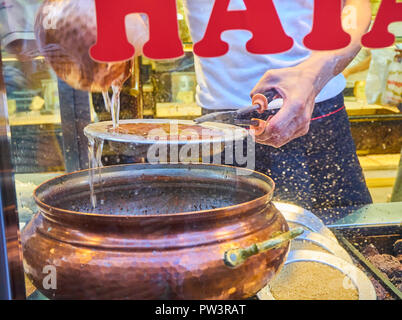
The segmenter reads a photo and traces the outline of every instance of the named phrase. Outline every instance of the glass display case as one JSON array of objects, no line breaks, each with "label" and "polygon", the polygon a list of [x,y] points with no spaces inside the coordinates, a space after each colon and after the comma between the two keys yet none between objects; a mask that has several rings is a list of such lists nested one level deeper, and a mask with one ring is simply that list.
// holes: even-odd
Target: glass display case
[{"label": "glass display case", "polygon": [[[113,287],[125,282],[140,288],[145,293],[137,298],[198,298],[196,291],[202,292],[201,298],[242,298],[251,296],[263,299],[280,298],[273,286],[270,294],[253,292],[258,285],[280,269],[285,262],[271,263],[271,255],[252,257],[248,266],[258,276],[252,281],[247,279],[250,275],[240,268],[228,275],[239,283],[237,289],[228,287],[225,270],[222,261],[230,255],[233,245],[220,248],[213,248],[236,237],[245,249],[240,255],[255,255],[246,250],[250,244],[272,238],[286,228],[288,238],[301,227],[305,230],[300,247],[306,261],[324,261],[329,253],[335,255],[334,268],[344,270],[344,263],[337,260],[346,256],[347,264],[358,266],[358,271],[344,272],[358,288],[357,297],[374,298],[360,273],[364,273],[374,286],[376,299],[401,299],[402,217],[402,91],[402,22],[391,25],[397,40],[393,47],[373,50],[363,49],[343,73],[346,80],[345,104],[357,153],[374,204],[363,206],[322,208],[322,212],[312,212],[288,203],[265,204],[269,217],[284,216],[272,224],[254,214],[264,206],[259,202],[272,196],[272,180],[256,173],[243,179],[235,170],[218,167],[198,167],[189,161],[188,166],[166,167],[161,163],[151,168],[144,157],[128,152],[108,141],[94,147],[83,132],[88,125],[112,120],[104,93],[76,90],[59,78],[47,59],[34,46],[32,13],[13,40],[7,39],[8,33],[2,34],[0,84],[0,299],[30,299],[73,298],[76,290],[78,298],[133,298],[127,287]],[[154,60],[141,56],[135,57],[120,94],[120,117],[122,121],[133,119],[163,119],[189,121],[203,115],[203,108],[196,103],[197,79],[191,38],[182,1],[178,1],[178,23],[185,56],[174,60]],[[213,212],[216,223],[183,216],[183,227],[168,214],[188,211],[184,206],[196,206],[192,211]],[[129,198],[133,196],[145,222],[135,222],[126,214],[112,214],[113,210],[127,211],[134,210]],[[0,18],[1,32],[11,26],[12,15],[21,14],[11,10],[6,1]],[[299,258],[294,241],[293,253],[284,265],[288,273],[297,272],[289,266]],[[285,259],[288,249],[265,242],[264,249],[271,245],[276,255]],[[31,7],[18,0],[15,8],[35,13],[42,0]],[[185,257],[168,260],[164,251],[180,251]],[[243,222],[237,224],[218,210],[223,207]],[[182,265],[191,267],[186,275],[168,268]],[[141,210],[149,206],[149,210],[168,211],[160,217]],[[77,284],[70,285],[74,277],[82,278],[83,290],[77,290]],[[74,214],[76,206],[88,207],[81,218]],[[228,254],[215,260],[204,250]],[[90,200],[101,205],[91,217]],[[52,268],[58,269],[57,286],[53,287]],[[380,1],[373,1],[373,19]],[[146,275],[129,272],[129,268],[137,268]],[[307,251],[321,252],[322,256],[308,255]],[[324,224],[316,215],[329,217]],[[158,178],[167,185],[153,185]],[[255,224],[266,226],[257,231]],[[95,195],[90,183],[98,188]],[[260,196],[250,196],[250,189]],[[118,198],[111,201],[107,195],[112,195]],[[277,291],[283,285],[277,280]],[[186,246],[196,250],[190,254]],[[97,170],[94,162],[104,168]],[[159,269],[152,262],[163,265]],[[264,272],[261,266],[268,265]]]}]

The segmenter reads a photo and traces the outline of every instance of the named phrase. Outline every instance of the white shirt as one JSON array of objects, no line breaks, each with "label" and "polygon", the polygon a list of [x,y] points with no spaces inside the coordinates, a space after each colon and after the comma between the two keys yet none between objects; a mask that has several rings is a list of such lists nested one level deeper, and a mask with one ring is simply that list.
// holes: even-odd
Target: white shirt
[{"label": "white shirt", "polygon": [[[222,57],[208,58],[194,57],[198,85],[196,97],[198,104],[207,109],[241,108],[250,104],[250,92],[267,70],[290,67],[297,65],[307,59],[312,52],[303,45],[303,39],[312,30],[314,0],[273,0],[286,34],[293,38],[294,42],[293,48],[287,52],[273,55],[258,55],[250,53],[246,50],[246,43],[252,36],[251,32],[244,30],[229,30],[222,33],[222,40],[229,44],[229,52]],[[200,41],[204,36],[215,0],[184,0],[185,11],[189,25],[193,43]],[[343,91],[346,85],[345,77],[341,74],[332,79],[323,89],[317,97],[316,102],[327,100],[337,95]],[[244,0],[231,0],[228,10],[245,10]]]},{"label": "white shirt", "polygon": [[2,0],[0,3],[0,35],[2,48],[6,48],[10,43],[18,39],[31,40],[35,40],[34,29],[35,16],[42,0]]}]

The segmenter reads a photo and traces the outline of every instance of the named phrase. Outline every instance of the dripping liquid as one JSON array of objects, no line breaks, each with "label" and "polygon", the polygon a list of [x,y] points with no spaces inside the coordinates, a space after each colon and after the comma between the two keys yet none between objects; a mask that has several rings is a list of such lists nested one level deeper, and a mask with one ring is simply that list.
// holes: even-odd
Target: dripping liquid
[{"label": "dripping liquid", "polygon": [[108,91],[103,91],[102,94],[104,102],[105,107],[107,112],[111,112],[111,102],[110,97]]},{"label": "dripping liquid", "polygon": [[101,158],[103,149],[104,141],[96,138],[88,137],[89,143],[88,147],[89,169],[89,176],[90,196],[90,200],[93,208],[96,208],[97,204],[97,199],[95,189],[96,182],[95,179],[96,170],[97,172],[97,184],[101,189],[102,194],[102,181],[101,172],[102,162]]},{"label": "dripping liquid", "polygon": [[[96,185],[95,176],[97,170],[97,184],[101,189],[101,194],[103,194],[102,189],[102,178],[101,174],[102,160],[101,160],[104,143],[104,140],[98,138],[88,137],[88,146],[89,172],[90,201],[93,209],[97,208],[97,199],[95,189]],[[111,100],[108,91],[101,92],[103,97],[106,110],[111,113],[112,120],[114,129],[117,130],[119,126],[120,103],[120,99],[121,85],[112,84],[112,96]]]},{"label": "dripping liquid", "polygon": [[110,110],[112,118],[113,126],[114,129],[117,129],[119,126],[120,105],[120,98],[121,86],[119,85],[112,84],[112,90],[113,92],[111,102],[111,110]]}]

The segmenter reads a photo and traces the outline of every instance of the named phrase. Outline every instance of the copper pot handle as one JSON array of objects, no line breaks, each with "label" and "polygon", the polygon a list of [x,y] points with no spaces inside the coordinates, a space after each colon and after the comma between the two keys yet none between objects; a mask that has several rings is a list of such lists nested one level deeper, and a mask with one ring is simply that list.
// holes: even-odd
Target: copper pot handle
[{"label": "copper pot handle", "polygon": [[223,258],[225,265],[231,268],[235,268],[239,266],[245,262],[250,257],[269,250],[280,247],[284,244],[300,235],[304,232],[303,228],[299,227],[291,230],[287,232],[263,242],[252,244],[251,246],[244,248],[238,248],[229,250],[224,253],[224,258]]}]

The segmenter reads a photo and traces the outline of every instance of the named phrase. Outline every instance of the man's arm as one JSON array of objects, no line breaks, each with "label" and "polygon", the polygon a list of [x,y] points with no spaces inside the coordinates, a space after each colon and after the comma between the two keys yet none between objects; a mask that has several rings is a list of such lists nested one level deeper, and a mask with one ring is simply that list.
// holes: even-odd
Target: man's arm
[{"label": "man's arm", "polygon": [[346,78],[347,78],[351,75],[364,71],[369,69],[371,61],[371,54],[370,54],[362,61],[353,66],[346,69],[342,72],[345,77]]},{"label": "man's arm", "polygon": [[251,93],[251,97],[256,94],[265,92],[269,89],[274,88],[280,93],[284,100],[284,104],[278,113],[266,123],[265,131],[260,135],[256,136],[256,141],[260,143],[270,145],[276,147],[280,147],[292,140],[308,133],[310,122],[314,107],[316,97],[328,82],[335,76],[342,72],[349,64],[357,54],[361,48],[361,38],[366,32],[370,24],[371,18],[371,7],[370,0],[345,0],[345,6],[353,6],[357,22],[355,26],[345,27],[345,31],[351,35],[351,42],[349,46],[343,49],[331,51],[314,51],[308,59],[295,67],[273,70],[268,71],[261,79]]},{"label": "man's arm", "polygon": [[6,46],[5,50],[9,53],[16,55],[17,59],[20,61],[29,61],[33,59],[35,57],[39,55],[39,54],[35,40],[27,39],[18,39],[11,42]]}]

